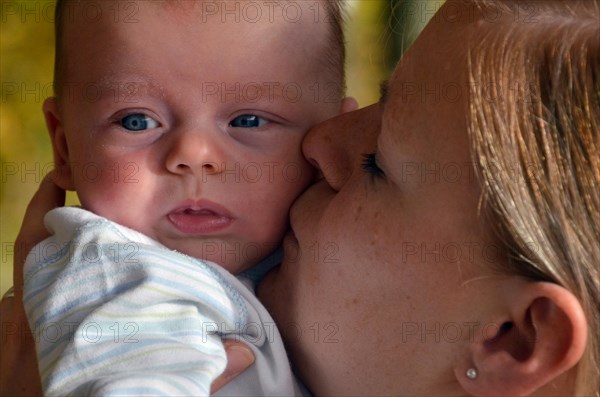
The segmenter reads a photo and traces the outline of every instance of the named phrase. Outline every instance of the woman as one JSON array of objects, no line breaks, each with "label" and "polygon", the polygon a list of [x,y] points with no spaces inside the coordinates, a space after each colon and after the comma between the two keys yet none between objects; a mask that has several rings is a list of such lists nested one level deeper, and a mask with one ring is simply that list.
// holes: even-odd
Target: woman
[{"label": "woman", "polygon": [[[448,1],[401,60],[378,104],[324,123],[306,137],[303,148],[306,156],[324,176],[297,201],[290,214],[293,232],[285,238],[285,262],[265,279],[259,292],[282,330],[298,373],[316,395],[599,395],[600,293],[600,30],[598,1],[515,3],[511,1],[483,2]],[[28,229],[24,235],[29,242],[41,239],[39,229]]]},{"label": "woman", "polygon": [[325,123],[304,139],[303,154],[322,171],[324,177],[297,201],[290,214],[294,235],[286,240],[286,261],[262,283],[260,296],[287,337],[288,346],[299,375],[316,395],[528,395],[534,393],[564,395],[598,395],[600,322],[600,30],[598,2],[535,2],[529,5],[506,2],[451,2],[442,8],[398,65],[380,104]]}]

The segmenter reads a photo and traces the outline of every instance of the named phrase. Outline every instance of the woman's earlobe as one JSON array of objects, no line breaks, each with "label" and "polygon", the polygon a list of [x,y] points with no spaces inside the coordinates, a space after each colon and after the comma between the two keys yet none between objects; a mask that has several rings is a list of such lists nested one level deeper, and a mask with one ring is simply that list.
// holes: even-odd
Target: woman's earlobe
[{"label": "woman's earlobe", "polygon": [[54,169],[53,179],[56,185],[65,190],[75,190],[71,164],[69,157],[69,153],[61,117],[59,113],[57,100],[54,96],[45,100],[43,106],[43,111],[47,127],[53,148],[54,165]]},{"label": "woman's earlobe", "polygon": [[470,356],[454,369],[458,381],[465,390],[472,395],[489,396],[525,396],[545,388],[551,389],[554,394],[572,395],[573,374],[569,372],[581,359],[585,350],[587,334],[587,324],[581,305],[575,296],[565,288],[555,284],[543,282],[527,282],[516,285],[517,291],[511,291],[510,307],[504,321],[486,328],[490,332],[473,342]]}]

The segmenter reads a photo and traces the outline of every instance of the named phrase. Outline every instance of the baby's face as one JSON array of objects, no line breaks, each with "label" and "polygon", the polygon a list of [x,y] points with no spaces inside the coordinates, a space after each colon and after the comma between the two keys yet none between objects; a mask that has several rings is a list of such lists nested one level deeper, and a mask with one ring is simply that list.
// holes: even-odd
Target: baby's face
[{"label": "baby's face", "polygon": [[261,9],[262,2],[208,2],[169,4],[142,1],[126,3],[132,8],[119,10],[119,3],[95,2],[95,8],[102,6],[101,18],[93,20],[85,6],[77,7],[65,17],[64,51],[68,54],[60,107],[60,124],[53,139],[57,153],[65,135],[67,148],[62,151],[70,165],[67,186],[77,190],[82,205],[91,211],[146,234],[172,249],[216,262],[235,273],[251,266],[269,254],[279,243],[287,227],[288,208],[313,177],[313,171],[301,154],[300,141],[309,127],[338,113],[341,102],[332,99],[333,86],[319,59],[324,54],[328,38],[327,25],[321,8],[320,23],[316,23],[313,2],[294,2],[295,7],[301,6],[301,17],[280,5],[268,4]]}]

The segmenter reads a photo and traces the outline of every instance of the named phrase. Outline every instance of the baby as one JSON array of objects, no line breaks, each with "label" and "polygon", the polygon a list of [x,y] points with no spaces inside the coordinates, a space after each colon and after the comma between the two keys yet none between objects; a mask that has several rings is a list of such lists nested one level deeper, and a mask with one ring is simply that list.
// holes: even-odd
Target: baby
[{"label": "baby", "polygon": [[[290,395],[299,394],[278,332],[270,316],[254,296],[252,282],[240,272],[277,261],[276,250],[286,230],[289,206],[315,176],[301,152],[302,135],[313,125],[356,106],[352,99],[343,99],[343,40],[339,2],[319,1],[101,1],[58,2],[56,24],[55,97],[44,102],[44,111],[53,146],[57,185],[77,193],[83,208],[60,208],[47,214],[45,223],[53,235],[30,253],[25,269],[25,307],[34,333],[43,388],[47,395],[85,394],[102,395],[208,395],[211,383],[225,369],[226,359],[221,338],[235,338],[251,344],[257,363],[219,392],[231,395]],[[48,337],[51,326],[60,336]]]}]

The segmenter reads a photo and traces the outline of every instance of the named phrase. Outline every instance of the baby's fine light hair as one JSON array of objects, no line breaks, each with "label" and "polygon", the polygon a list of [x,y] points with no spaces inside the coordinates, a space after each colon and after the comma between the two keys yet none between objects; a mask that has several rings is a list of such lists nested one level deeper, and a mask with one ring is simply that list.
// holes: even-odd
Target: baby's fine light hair
[{"label": "baby's fine light hair", "polygon": [[[337,95],[340,100],[344,97],[346,89],[345,72],[345,62],[346,56],[345,43],[345,39],[343,27],[344,19],[344,0],[313,0],[321,4],[325,10],[325,14],[319,17],[329,25],[329,37],[327,47],[323,49],[324,56],[315,58],[320,62],[323,62],[325,69],[329,72],[332,77],[332,81],[338,89]],[[65,74],[65,59],[63,40],[66,9],[69,5],[81,3],[86,0],[57,0],[55,12],[55,57],[53,90],[56,97],[61,97]],[[179,0],[165,0],[173,2]],[[278,0],[284,2],[290,0]]]},{"label": "baby's fine light hair", "polygon": [[582,305],[588,324],[588,338],[585,354],[577,368],[576,395],[600,397],[600,87],[600,4],[598,0],[564,1],[538,0],[528,3],[506,0],[475,0],[474,5],[498,24],[470,50],[471,73],[470,129],[474,158],[481,178],[484,200],[490,207],[510,256],[508,267],[503,265],[500,272],[558,284],[572,292]]}]

